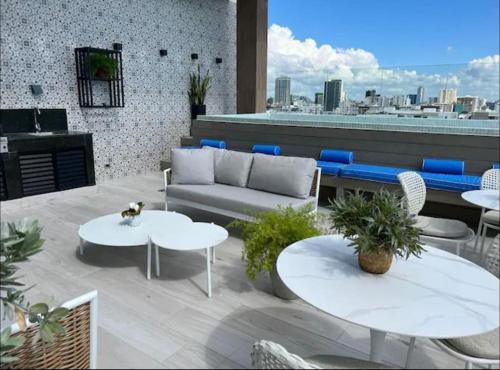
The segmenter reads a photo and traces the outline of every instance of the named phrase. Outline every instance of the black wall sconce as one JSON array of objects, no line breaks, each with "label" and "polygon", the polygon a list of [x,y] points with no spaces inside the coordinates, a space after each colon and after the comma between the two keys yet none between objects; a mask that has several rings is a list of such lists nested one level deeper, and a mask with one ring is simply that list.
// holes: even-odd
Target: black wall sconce
[{"label": "black wall sconce", "polygon": [[222,58],[218,57],[215,59],[216,64],[221,64],[222,62]]},{"label": "black wall sconce", "polygon": [[121,51],[122,49],[122,44],[120,43],[113,43],[113,50],[117,51]]},{"label": "black wall sconce", "polygon": [[191,53],[191,59],[193,60],[197,60],[198,58],[198,54],[197,53],[193,53],[192,55]]},{"label": "black wall sconce", "polygon": [[41,85],[30,85],[30,89],[33,95],[35,96],[39,96],[43,94],[43,90]]},{"label": "black wall sconce", "polygon": [[160,49],[160,56],[163,57],[168,55],[168,51],[165,49]]}]

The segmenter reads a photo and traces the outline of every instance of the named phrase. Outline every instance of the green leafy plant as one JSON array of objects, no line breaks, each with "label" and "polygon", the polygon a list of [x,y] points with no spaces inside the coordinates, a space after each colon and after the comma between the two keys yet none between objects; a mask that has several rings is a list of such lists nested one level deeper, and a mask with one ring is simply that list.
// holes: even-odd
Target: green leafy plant
[{"label": "green leafy plant", "polygon": [[198,64],[197,72],[193,73],[190,73],[190,85],[189,89],[187,93],[189,98],[190,105],[204,105],[206,95],[211,86],[210,84],[211,80],[211,75],[210,77],[208,69],[204,77],[202,77],[200,67]]},{"label": "green leafy plant", "polygon": [[254,214],[255,222],[243,221],[237,220],[232,222],[229,227],[242,229],[242,235],[244,242],[243,259],[247,264],[246,272],[251,279],[255,279],[258,273],[264,271],[271,272],[275,265],[279,254],[287,247],[295,242],[311,237],[316,236],[320,234],[316,226],[315,219],[315,215],[311,213],[311,207],[305,207],[297,211],[291,207],[286,208],[281,208],[277,211],[267,211]]},{"label": "green leafy plant", "polygon": [[352,240],[351,246],[355,248],[356,253],[376,254],[382,249],[399,257],[408,259],[412,255],[419,257],[424,250],[419,237],[421,230],[414,226],[416,221],[408,213],[401,195],[382,190],[373,195],[372,199],[367,199],[364,194],[350,195],[342,200],[335,200],[332,204],[331,218],[335,230],[342,233],[348,238]]},{"label": "green leafy plant", "polygon": [[94,53],[89,56],[90,71],[92,76],[96,77],[105,78],[109,78],[115,75],[118,69],[118,62],[114,59],[107,55],[102,53]]},{"label": "green leafy plant", "polygon": [[[44,343],[52,343],[57,335],[64,334],[64,327],[58,322],[68,314],[67,308],[56,308],[50,311],[47,304],[43,303],[32,305],[25,303],[24,293],[33,287],[26,288],[16,275],[18,268],[16,264],[27,260],[32,256],[40,252],[44,241],[41,237],[41,228],[36,220],[26,218],[14,223],[1,222],[0,227],[0,289],[1,293],[0,298],[6,317],[16,320],[21,331],[26,328],[26,316],[30,323],[38,324],[39,331],[36,340],[40,340]],[[22,335],[12,335],[9,327],[1,331],[0,340],[0,363],[12,363],[18,359],[8,354],[22,345],[25,341]]]}]

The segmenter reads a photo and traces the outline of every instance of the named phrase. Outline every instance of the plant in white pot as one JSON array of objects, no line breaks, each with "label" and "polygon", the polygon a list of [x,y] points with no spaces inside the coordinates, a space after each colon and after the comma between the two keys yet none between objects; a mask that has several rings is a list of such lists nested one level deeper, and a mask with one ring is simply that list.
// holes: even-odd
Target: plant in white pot
[{"label": "plant in white pot", "polygon": [[250,279],[254,280],[259,272],[266,272],[270,273],[274,294],[280,298],[289,300],[298,298],[284,285],[277,273],[276,268],[276,264],[279,254],[288,246],[298,241],[315,236],[320,234],[316,226],[315,216],[311,212],[311,207],[306,207],[302,209],[296,210],[291,207],[281,208],[277,211],[271,211],[261,212],[254,215],[256,221],[242,221],[238,220],[231,223],[229,227],[237,227],[242,229],[242,235],[244,242],[243,259],[247,265],[246,272]]},{"label": "plant in white pot", "polygon": [[369,273],[380,274],[386,273],[390,269],[394,256],[407,259],[412,255],[419,257],[424,250],[419,238],[420,230],[415,226],[415,221],[405,208],[405,204],[401,195],[382,190],[376,193],[369,200],[364,194],[350,195],[341,200],[335,200],[332,205],[331,219],[335,230],[344,234],[344,236],[352,241],[350,245],[354,247],[355,251],[358,255],[360,268]]}]

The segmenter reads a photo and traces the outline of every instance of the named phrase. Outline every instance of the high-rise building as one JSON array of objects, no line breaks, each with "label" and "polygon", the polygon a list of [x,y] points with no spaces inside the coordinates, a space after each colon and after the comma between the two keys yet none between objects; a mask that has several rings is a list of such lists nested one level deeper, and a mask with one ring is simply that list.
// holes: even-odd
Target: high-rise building
[{"label": "high-rise building", "polygon": [[283,105],[287,106],[291,104],[291,78],[283,76],[276,78],[275,83],[275,92],[274,103],[278,105]]},{"label": "high-rise building", "polygon": [[342,80],[331,80],[325,82],[324,87],[324,111],[333,111],[340,106],[340,104],[344,95],[343,88],[343,84]]},{"label": "high-rise building", "polygon": [[463,111],[470,113],[479,111],[481,107],[480,104],[480,98],[476,96],[466,96],[462,97],[458,97],[457,99],[457,103],[463,106]]},{"label": "high-rise building", "polygon": [[318,105],[323,105],[324,103],[324,93],[315,93],[315,98],[314,103]]},{"label": "high-rise building", "polygon": [[408,96],[404,95],[401,95],[397,96],[393,96],[392,101],[392,105],[397,106],[405,106],[410,105],[410,100]]},{"label": "high-rise building", "polygon": [[418,95],[416,94],[410,94],[407,96],[409,100],[410,105],[411,104],[412,105],[416,105],[417,103]]},{"label": "high-rise building", "polygon": [[372,89],[373,90],[367,90],[365,93],[365,98],[373,97],[376,96],[376,90]]},{"label": "high-rise building", "polygon": [[439,103],[442,104],[451,104],[456,103],[457,99],[457,93],[456,89],[442,89],[440,92]]},{"label": "high-rise building", "polygon": [[423,86],[419,86],[417,90],[417,96],[416,103],[417,105],[422,104],[424,104],[425,94],[425,89]]}]

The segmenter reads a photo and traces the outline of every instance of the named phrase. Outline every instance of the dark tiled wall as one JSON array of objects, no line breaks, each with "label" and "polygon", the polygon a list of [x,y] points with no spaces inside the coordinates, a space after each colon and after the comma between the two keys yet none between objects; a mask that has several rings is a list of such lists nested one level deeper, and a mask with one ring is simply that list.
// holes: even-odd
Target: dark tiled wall
[{"label": "dark tiled wall", "polygon": [[[198,53],[203,70],[209,68],[213,77],[212,88],[207,99],[207,114],[235,113],[236,106],[236,7],[233,1],[224,0],[1,0],[0,15],[1,28],[0,45],[1,108],[67,108],[69,129],[93,132],[97,180],[150,171],[159,169],[160,158],[174,146],[179,145],[179,138],[189,133],[190,115],[186,92],[188,85],[188,74],[198,65],[190,59],[191,53]],[[125,108],[105,109],[83,109],[78,106],[73,48],[85,46],[111,48],[114,42],[123,43]],[[34,98],[29,89],[29,84],[41,84],[45,94]],[[158,49],[168,49],[168,57],[160,57]],[[215,57],[223,58],[223,64],[215,64]]]}]

